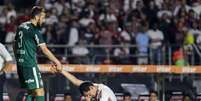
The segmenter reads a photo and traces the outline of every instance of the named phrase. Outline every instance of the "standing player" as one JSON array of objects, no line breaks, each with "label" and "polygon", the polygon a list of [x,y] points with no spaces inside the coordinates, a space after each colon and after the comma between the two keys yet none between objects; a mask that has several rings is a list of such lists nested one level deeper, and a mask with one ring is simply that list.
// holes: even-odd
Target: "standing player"
[{"label": "standing player", "polygon": [[6,78],[5,77],[5,72],[7,72],[10,68],[11,70],[12,63],[11,65],[12,59],[12,58],[8,51],[6,49],[4,45],[0,43],[0,101],[3,101],[3,86]]},{"label": "standing player", "polygon": [[26,101],[33,101],[35,98],[35,101],[44,101],[44,93],[43,82],[41,78],[41,73],[40,75],[39,69],[37,65],[36,55],[37,47],[39,47],[46,56],[56,65],[57,65],[57,69],[61,69],[62,67],[61,63],[58,60],[49,50],[46,45],[44,41],[40,32],[40,28],[42,24],[44,21],[45,16],[45,12],[44,9],[38,6],[36,6],[32,8],[31,13],[31,20],[26,22],[22,23],[17,29],[15,40],[14,49],[17,65],[17,70],[20,82],[22,88],[24,88],[28,90],[28,95],[26,99]]},{"label": "standing player", "polygon": [[107,86],[103,84],[98,84],[87,81],[83,81],[77,78],[68,72],[63,70],[58,70],[54,65],[51,69],[53,70],[51,71],[56,71],[61,73],[62,74],[68,79],[75,85],[79,87],[80,93],[85,97],[85,101],[90,101],[91,98],[94,98],[95,100],[96,101],[117,101],[116,97],[113,91]]}]

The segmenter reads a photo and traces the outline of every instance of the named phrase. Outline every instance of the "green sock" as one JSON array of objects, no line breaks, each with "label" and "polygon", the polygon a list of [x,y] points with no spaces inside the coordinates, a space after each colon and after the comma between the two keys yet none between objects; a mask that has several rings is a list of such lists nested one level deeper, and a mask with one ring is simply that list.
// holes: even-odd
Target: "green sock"
[{"label": "green sock", "polygon": [[45,97],[43,96],[36,96],[35,99],[36,97],[36,101],[45,101]]},{"label": "green sock", "polygon": [[33,101],[33,97],[30,95],[26,95],[26,100],[24,101]]}]

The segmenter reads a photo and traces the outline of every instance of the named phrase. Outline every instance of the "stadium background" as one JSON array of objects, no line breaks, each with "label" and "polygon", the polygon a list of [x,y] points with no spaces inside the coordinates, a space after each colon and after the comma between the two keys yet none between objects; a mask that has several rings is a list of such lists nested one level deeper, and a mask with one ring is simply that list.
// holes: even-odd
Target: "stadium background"
[{"label": "stadium background", "polygon": [[[43,6],[46,10],[47,15],[46,20],[41,30],[44,38],[51,50],[62,62],[64,64],[77,64],[75,67],[80,66],[80,70],[76,72],[76,69],[68,69],[68,70],[73,72],[79,78],[85,80],[91,80],[95,82],[100,82],[106,84],[113,89],[116,94],[121,98],[122,93],[127,92],[132,93],[134,99],[138,98],[140,92],[145,95],[149,95],[149,91],[153,90],[158,92],[158,99],[161,101],[167,101],[171,98],[179,99],[183,97],[189,98],[194,101],[201,92],[200,68],[199,66],[201,62],[200,56],[201,30],[201,0],[37,0],[0,0],[0,42],[6,44],[10,52],[13,53],[10,44],[13,42],[15,34],[16,26],[29,19],[28,15],[32,6],[37,5]],[[73,86],[70,82],[61,75],[57,74],[51,74],[44,70],[43,77],[46,88],[46,96],[47,100],[53,101],[56,96],[63,96],[57,94],[64,94],[68,92],[72,95],[74,101],[78,101],[80,96],[77,88]],[[20,89],[15,71],[11,71],[7,76],[8,80],[5,86],[5,97],[8,92],[9,95],[16,96],[18,92],[22,92],[23,95],[24,90]],[[41,64],[49,64],[49,61],[43,56],[39,49],[38,62]],[[96,68],[109,68],[100,74],[101,69]],[[128,86],[131,86],[131,91],[126,91]],[[123,68],[127,68],[130,67],[123,73]],[[177,95],[178,96],[170,97],[173,95]],[[47,65],[43,67],[48,67]]]}]

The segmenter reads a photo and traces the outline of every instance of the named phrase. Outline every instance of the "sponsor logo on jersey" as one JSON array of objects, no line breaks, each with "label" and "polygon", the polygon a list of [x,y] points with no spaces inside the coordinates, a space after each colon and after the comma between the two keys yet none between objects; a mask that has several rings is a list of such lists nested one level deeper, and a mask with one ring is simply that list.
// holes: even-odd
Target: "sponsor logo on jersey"
[{"label": "sponsor logo on jersey", "polygon": [[29,83],[33,83],[34,81],[34,79],[29,79],[25,81],[25,82],[29,84]]}]

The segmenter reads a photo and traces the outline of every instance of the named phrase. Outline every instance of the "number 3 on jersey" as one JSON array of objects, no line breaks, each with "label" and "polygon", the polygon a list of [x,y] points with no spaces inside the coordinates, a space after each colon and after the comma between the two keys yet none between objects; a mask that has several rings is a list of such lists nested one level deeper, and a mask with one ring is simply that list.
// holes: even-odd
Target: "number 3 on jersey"
[{"label": "number 3 on jersey", "polygon": [[21,31],[19,31],[19,37],[20,39],[18,43],[18,47],[21,48],[22,46],[22,42],[23,32]]}]

